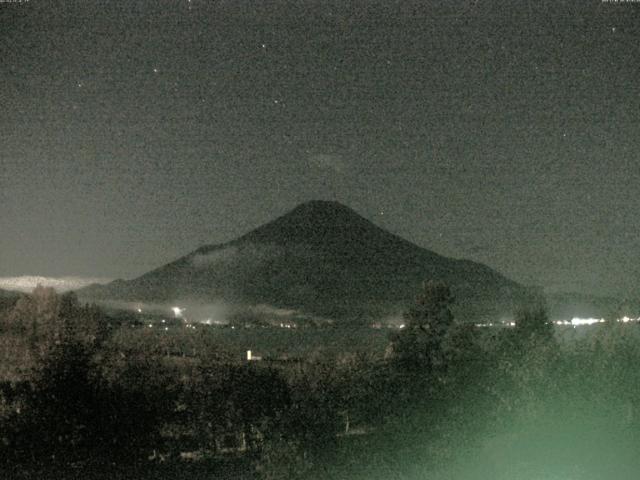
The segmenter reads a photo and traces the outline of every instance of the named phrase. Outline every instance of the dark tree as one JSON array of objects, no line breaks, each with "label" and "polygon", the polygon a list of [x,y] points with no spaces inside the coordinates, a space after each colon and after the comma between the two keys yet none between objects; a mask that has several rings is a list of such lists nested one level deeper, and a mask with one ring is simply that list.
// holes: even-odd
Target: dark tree
[{"label": "dark tree", "polygon": [[515,334],[518,339],[527,342],[532,342],[547,341],[553,338],[554,331],[553,322],[549,319],[546,308],[542,303],[526,308],[520,308],[515,315]]},{"label": "dark tree", "polygon": [[441,282],[430,281],[423,285],[423,290],[417,298],[415,303],[404,315],[405,324],[401,331],[392,338],[393,357],[402,364],[408,367],[415,367],[432,371],[443,366],[445,362],[445,343],[454,321],[451,309],[453,302],[453,296],[448,285]]},{"label": "dark tree", "polygon": [[276,429],[290,407],[289,387],[276,369],[251,365],[215,364],[201,366],[197,378],[183,394],[183,400],[186,407],[183,421],[197,425],[197,434],[200,442],[216,449],[215,441],[228,434],[244,435],[248,439],[254,436],[255,432],[263,433]]}]

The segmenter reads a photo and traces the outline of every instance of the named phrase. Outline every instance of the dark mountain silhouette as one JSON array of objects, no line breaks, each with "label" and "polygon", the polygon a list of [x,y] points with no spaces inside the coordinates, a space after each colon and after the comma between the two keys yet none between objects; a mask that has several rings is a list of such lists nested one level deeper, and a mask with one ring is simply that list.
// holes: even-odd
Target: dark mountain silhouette
[{"label": "dark mountain silhouette", "polygon": [[1,316],[6,311],[13,307],[20,296],[20,293],[11,291],[4,290],[0,289],[0,321],[2,320]]},{"label": "dark mountain silhouette", "polygon": [[526,289],[486,266],[472,261],[447,258],[417,246],[378,227],[349,208],[336,202],[314,201],[300,205],[288,213],[228,243],[205,246],[177,260],[130,281],[118,280],[104,286],[94,285],[79,291],[82,296],[96,300],[171,301],[182,299],[209,301],[221,300],[240,305],[266,304],[278,307],[294,309],[314,315],[333,318],[366,319],[399,313],[415,298],[423,281],[432,279],[446,281],[456,294],[458,316],[464,318],[490,317],[510,313],[527,295]]},{"label": "dark mountain silhouette", "polygon": [[16,297],[20,296],[20,293],[15,291],[7,290],[0,289],[0,298],[9,298]]}]

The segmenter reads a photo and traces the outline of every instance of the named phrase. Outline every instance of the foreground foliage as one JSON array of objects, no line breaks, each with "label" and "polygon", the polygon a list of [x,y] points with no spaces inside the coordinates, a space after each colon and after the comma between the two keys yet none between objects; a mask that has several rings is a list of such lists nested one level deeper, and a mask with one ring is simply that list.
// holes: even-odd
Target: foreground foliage
[{"label": "foreground foliage", "polygon": [[194,478],[311,479],[524,478],[631,478],[640,466],[636,452],[640,427],[640,339],[637,325],[610,322],[594,328],[584,338],[565,343],[539,305],[516,312],[516,328],[484,330],[456,322],[450,311],[453,300],[445,284],[426,284],[415,305],[405,316],[406,328],[391,336],[387,359],[359,353],[315,357],[284,362],[246,362],[213,348],[192,357],[123,346],[117,339],[127,327],[116,327],[98,308],[80,305],[72,295],[61,297],[43,289],[10,304],[0,314],[2,335],[18,338],[32,364],[20,380],[3,381],[0,393],[0,470],[5,478],[136,478]]}]

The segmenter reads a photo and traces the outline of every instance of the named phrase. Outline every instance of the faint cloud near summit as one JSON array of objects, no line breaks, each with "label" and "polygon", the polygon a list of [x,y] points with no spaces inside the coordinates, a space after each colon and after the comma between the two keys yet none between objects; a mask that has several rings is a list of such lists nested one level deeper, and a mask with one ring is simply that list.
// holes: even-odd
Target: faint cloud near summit
[{"label": "faint cloud near summit", "polygon": [[207,253],[196,253],[191,259],[193,266],[197,268],[205,268],[217,266],[228,266],[242,263],[246,265],[258,266],[271,259],[283,253],[281,249],[275,245],[265,244],[266,245],[248,243],[240,247],[232,246],[223,248]]},{"label": "faint cloud near summit", "polygon": [[336,174],[342,174],[346,172],[348,165],[344,158],[341,155],[321,153],[319,154],[314,154],[309,156],[309,161],[311,165],[326,171],[330,171]]}]

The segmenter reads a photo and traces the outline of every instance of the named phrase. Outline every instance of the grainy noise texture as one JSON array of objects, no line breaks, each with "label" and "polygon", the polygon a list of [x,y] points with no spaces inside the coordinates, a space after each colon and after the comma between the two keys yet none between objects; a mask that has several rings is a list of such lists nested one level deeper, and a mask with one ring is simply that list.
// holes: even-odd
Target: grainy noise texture
[{"label": "grainy noise texture", "polygon": [[550,289],[625,295],[639,286],[637,225],[639,169],[638,8],[633,2],[527,0],[516,4],[504,1],[304,1],[238,2],[202,0],[113,2],[32,0],[0,3],[1,164],[0,276],[38,275],[131,278],[203,245],[230,240],[310,199],[339,200],[384,227],[440,254],[484,262],[519,282],[540,284]]}]

